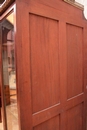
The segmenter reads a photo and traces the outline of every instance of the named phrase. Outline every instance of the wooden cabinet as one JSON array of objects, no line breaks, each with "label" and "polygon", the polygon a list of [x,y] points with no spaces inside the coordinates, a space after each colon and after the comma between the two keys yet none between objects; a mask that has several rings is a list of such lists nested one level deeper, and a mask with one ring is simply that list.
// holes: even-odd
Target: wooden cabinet
[{"label": "wooden cabinet", "polygon": [[16,67],[17,87],[17,96],[19,116],[20,126],[20,130],[86,130],[87,96],[87,87],[86,89],[87,83],[87,22],[83,16],[83,10],[80,9],[66,3],[62,0],[16,0],[14,7],[15,12],[14,17],[15,15],[15,43],[16,41],[15,48]]},{"label": "wooden cabinet", "polygon": [[[31,129],[38,130],[68,130],[86,130],[86,121],[85,117],[86,109],[85,111],[86,105],[85,100],[87,100],[86,96],[87,92],[85,87],[87,82],[86,71],[84,71],[86,67],[87,41],[86,35],[87,31],[87,23],[83,16],[82,10],[72,6],[68,4],[61,0],[32,0],[28,1],[22,0],[21,2],[17,1],[17,12],[16,16],[17,24],[16,46],[17,52],[17,63],[18,79],[19,77],[18,84],[18,90],[21,91],[20,98],[20,105],[22,106],[19,111],[22,111],[21,121],[23,130],[26,129],[33,130]],[[20,56],[22,58],[20,61]],[[21,9],[25,8],[25,10]],[[27,116],[27,121],[26,119]]]}]

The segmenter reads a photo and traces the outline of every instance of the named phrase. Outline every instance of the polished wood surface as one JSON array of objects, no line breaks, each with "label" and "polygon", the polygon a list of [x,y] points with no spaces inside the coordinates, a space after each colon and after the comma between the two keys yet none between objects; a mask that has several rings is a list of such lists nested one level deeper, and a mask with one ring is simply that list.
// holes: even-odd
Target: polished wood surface
[{"label": "polished wood surface", "polygon": [[[59,58],[58,51],[59,51],[58,44],[59,46],[58,40],[58,36],[59,32],[58,27],[58,21],[47,18],[43,18],[43,17],[31,14],[30,15],[30,32],[31,50],[31,68],[32,76],[31,74],[32,93],[32,97],[33,113],[37,112],[50,107],[60,102],[60,95],[59,75]],[[34,96],[35,95],[37,96]]]},{"label": "polished wood surface", "polygon": [[[3,126],[4,130],[7,130],[7,124],[6,117],[5,104],[5,90],[3,88],[3,83],[2,70],[3,70],[2,65],[2,26],[0,23],[0,84],[1,98],[1,103],[2,113],[0,118],[2,119],[2,115],[3,117]],[[1,109],[0,108],[0,110],[1,110]]]},{"label": "polished wood surface", "polygon": [[[87,31],[87,22],[83,17],[82,10],[79,9],[68,4],[61,0],[28,0],[21,0],[16,2],[17,6],[16,23],[16,27],[17,31],[16,36],[16,54],[17,62],[16,60],[17,68],[17,77],[18,81],[17,83],[19,95],[18,96],[20,112],[20,125],[22,130],[28,130],[26,129],[33,130],[31,129],[38,130],[86,130],[86,99],[87,101],[86,93],[86,89],[87,77],[84,70],[87,66],[86,65],[86,56],[84,56],[84,51],[87,55],[87,37],[85,36]],[[25,10],[22,9],[25,8]]]},{"label": "polished wood surface", "polygon": [[[9,8],[11,4],[12,5],[15,0],[0,0],[0,6],[1,6],[0,9],[0,16],[4,14],[3,13],[8,9],[8,6]],[[2,7],[1,5],[2,4]]]},{"label": "polished wood surface", "polygon": [[80,94],[83,93],[83,67],[82,58],[83,54],[82,50],[83,36],[83,28],[73,25],[67,24],[66,28],[67,38],[67,53],[68,59],[67,64],[68,70],[67,74],[68,78],[67,91],[67,95],[68,99]]},{"label": "polished wood surface", "polygon": [[16,0],[16,10],[15,25],[16,23],[15,30],[15,40],[16,44],[15,47],[17,79],[17,94],[18,104],[19,118],[20,130],[80,130],[86,130],[87,102],[87,21],[84,19],[82,10],[79,9],[68,4],[61,0],[20,0]]}]

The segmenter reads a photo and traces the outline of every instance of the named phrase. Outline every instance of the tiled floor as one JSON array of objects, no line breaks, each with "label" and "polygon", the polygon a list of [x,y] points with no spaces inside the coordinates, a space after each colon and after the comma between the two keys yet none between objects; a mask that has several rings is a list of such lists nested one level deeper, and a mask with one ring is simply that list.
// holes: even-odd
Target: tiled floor
[{"label": "tiled floor", "polygon": [[18,119],[17,108],[17,104],[15,103],[6,107],[7,117],[7,122],[8,130],[18,130]]},{"label": "tiled floor", "polygon": [[0,130],[3,130],[3,125],[4,124],[0,123]]},{"label": "tiled floor", "polygon": [[[7,118],[7,122],[8,130],[19,130],[18,127],[18,116],[17,107],[16,96],[14,96],[10,98],[11,100],[11,104],[7,106],[6,107]],[[4,130],[3,125],[4,124],[0,123],[0,130]]]}]

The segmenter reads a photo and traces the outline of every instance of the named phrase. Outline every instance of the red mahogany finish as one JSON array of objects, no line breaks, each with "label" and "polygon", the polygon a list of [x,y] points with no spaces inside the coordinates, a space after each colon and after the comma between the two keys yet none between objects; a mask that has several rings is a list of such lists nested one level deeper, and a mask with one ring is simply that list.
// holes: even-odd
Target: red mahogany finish
[{"label": "red mahogany finish", "polygon": [[38,130],[86,130],[86,97],[87,89],[86,91],[87,78],[85,68],[86,70],[86,53],[87,49],[86,48],[87,40],[86,36],[87,30],[87,22],[83,17],[82,10],[67,4],[61,0],[28,0],[30,1],[24,0],[16,1],[17,5],[17,12],[16,17],[17,23],[16,45],[17,61],[17,66],[18,88],[20,95],[21,127],[24,130],[28,130],[26,129],[33,130],[31,129]]},{"label": "red mahogany finish", "polygon": [[86,130],[87,102],[87,22],[83,16],[83,11],[73,6],[68,4],[61,0],[16,0],[16,14],[15,21],[16,25],[15,32],[15,40],[16,44],[15,48],[16,54],[17,91],[18,103],[20,130]]}]

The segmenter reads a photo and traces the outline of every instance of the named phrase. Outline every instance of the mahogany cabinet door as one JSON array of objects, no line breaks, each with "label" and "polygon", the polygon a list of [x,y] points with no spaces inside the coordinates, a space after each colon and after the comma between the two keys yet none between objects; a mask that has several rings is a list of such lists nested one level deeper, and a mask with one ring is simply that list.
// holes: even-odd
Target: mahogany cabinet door
[{"label": "mahogany cabinet door", "polygon": [[84,60],[84,44],[87,44],[84,32],[87,28],[87,23],[83,17],[82,10],[67,4],[63,1],[53,0],[28,0],[30,1],[24,0],[16,1],[17,6],[16,15],[16,20],[17,30],[16,39],[17,69],[18,87],[18,91],[20,91],[18,99],[20,103],[20,122],[22,130],[81,130],[86,130],[86,117],[85,113],[86,103],[85,104],[86,97],[86,93],[84,75],[84,69],[85,65]]}]

